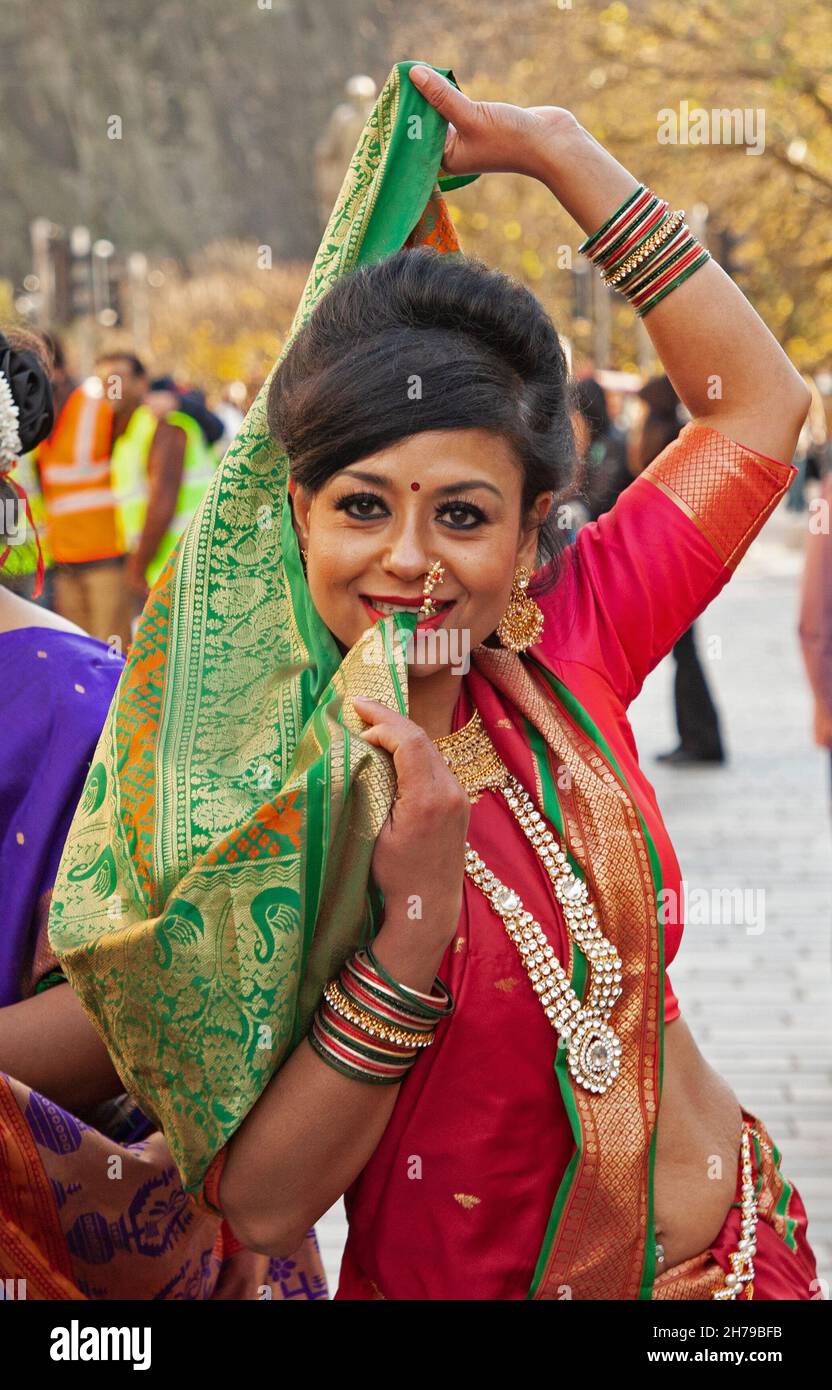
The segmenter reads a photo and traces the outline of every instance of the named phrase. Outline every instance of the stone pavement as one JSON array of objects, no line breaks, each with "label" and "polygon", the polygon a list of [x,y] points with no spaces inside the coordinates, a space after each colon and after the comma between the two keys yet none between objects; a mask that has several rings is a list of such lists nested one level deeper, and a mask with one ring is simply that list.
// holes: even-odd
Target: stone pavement
[{"label": "stone pavement", "polygon": [[[832,929],[832,824],[830,820],[830,757],[811,743],[811,707],[795,632],[805,519],[779,509],[744,559],[733,579],[697,624],[699,649],[720,711],[730,762],[723,768],[671,769],[653,761],[655,753],[676,744],[672,707],[673,662],[668,658],[650,678],[630,711],[643,766],[656,791],[687,885],[686,894],[715,903],[717,890],[746,889],[746,915],[722,911],[720,924],[688,925],[670,974],[682,1010],[705,1057],[728,1081],[744,1105],[763,1120],[782,1153],[782,1171],[798,1187],[809,1214],[809,1233],[823,1278],[832,1278],[832,977],[829,966]],[[341,1202],[317,1226],[331,1291],[335,1291],[346,1226]]]}]

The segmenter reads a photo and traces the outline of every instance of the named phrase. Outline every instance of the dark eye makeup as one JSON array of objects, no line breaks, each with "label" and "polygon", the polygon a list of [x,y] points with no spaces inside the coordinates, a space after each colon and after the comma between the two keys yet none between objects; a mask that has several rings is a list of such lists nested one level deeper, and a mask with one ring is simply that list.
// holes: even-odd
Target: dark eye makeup
[{"label": "dark eye makeup", "polygon": [[[480,525],[488,522],[488,515],[469,497],[462,496],[440,503],[434,511],[438,520],[451,513],[466,513],[470,519],[467,523],[447,522],[449,529],[458,531],[475,529]],[[389,514],[389,510],[381,495],[368,491],[358,491],[341,496],[333,504],[335,509],[344,511],[353,519],[363,521],[374,521],[379,519],[379,513],[362,512],[359,508],[378,506]]]}]

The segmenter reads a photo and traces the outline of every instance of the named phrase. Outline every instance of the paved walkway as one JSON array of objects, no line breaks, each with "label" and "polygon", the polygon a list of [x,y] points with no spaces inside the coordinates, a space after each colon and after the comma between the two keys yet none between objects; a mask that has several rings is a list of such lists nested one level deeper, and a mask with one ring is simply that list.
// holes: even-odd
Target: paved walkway
[{"label": "paved walkway", "polygon": [[[655,753],[676,744],[671,699],[673,664],[668,659],[650,678],[630,713],[643,765],[655,787],[690,892],[742,888],[751,894],[744,925],[688,925],[671,976],[683,1012],[705,1056],[729,1082],[744,1105],[762,1118],[783,1155],[783,1172],[798,1186],[809,1213],[810,1233],[823,1278],[832,1279],[832,1007],[830,940],[832,933],[832,842],[829,757],[811,743],[811,710],[795,632],[805,520],[780,509],[742,562],[734,578],[697,625],[701,652],[722,650],[705,664],[720,709],[730,761],[724,768],[668,769],[653,761]],[[331,1290],[335,1290],[346,1226],[340,1203],[317,1225]]]}]

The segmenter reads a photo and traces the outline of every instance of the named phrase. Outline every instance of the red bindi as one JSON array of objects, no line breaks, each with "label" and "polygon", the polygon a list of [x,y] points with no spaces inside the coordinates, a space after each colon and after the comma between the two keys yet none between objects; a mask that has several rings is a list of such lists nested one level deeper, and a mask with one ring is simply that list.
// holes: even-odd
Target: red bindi
[{"label": "red bindi", "polygon": [[417,482],[411,482],[411,490],[416,491],[420,490],[420,484]]}]

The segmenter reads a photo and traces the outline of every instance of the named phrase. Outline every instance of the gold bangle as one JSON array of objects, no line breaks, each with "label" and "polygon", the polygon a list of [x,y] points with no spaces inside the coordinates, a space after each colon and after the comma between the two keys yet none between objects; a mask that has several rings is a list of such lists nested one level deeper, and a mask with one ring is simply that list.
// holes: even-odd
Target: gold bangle
[{"label": "gold bangle", "polygon": [[609,287],[613,287],[622,279],[682,226],[685,214],[684,210],[676,210],[662,226],[648,238],[640,248],[635,252],[610,276],[602,275],[603,283]]},{"label": "gold bangle", "polygon": [[337,981],[333,980],[328,983],[323,992],[327,1001],[336,1013],[352,1022],[373,1037],[407,1047],[427,1047],[433,1043],[433,1027],[427,1036],[424,1032],[410,1031],[383,1023],[367,1011],[351,1004],[338,985]]}]

